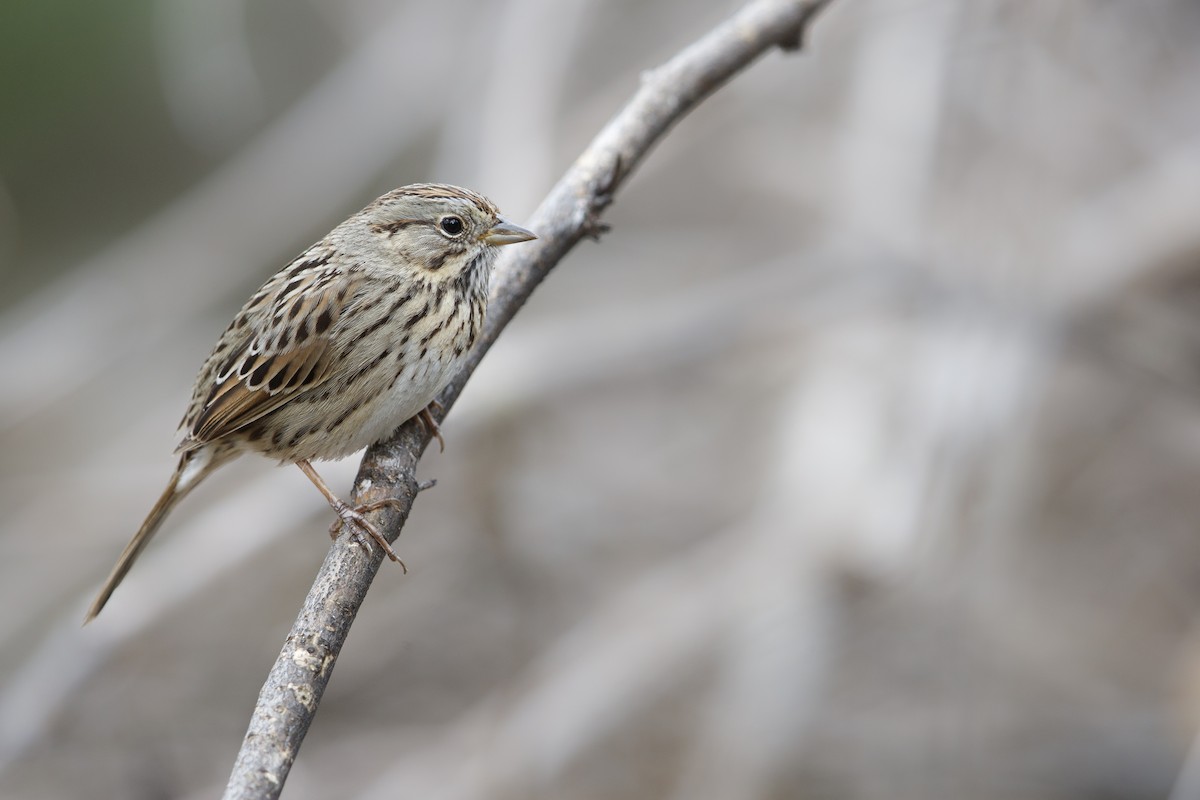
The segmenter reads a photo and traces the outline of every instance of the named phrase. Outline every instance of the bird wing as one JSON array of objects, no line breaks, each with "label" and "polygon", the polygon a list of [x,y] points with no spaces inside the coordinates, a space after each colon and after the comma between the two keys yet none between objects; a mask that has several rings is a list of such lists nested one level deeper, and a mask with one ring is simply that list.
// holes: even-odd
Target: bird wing
[{"label": "bird wing", "polygon": [[280,407],[297,395],[323,383],[330,378],[337,356],[330,337],[355,294],[354,278],[341,271],[312,269],[305,271],[290,270],[280,274],[246,305],[224,336],[233,344],[224,350],[221,342],[203,371],[183,426],[187,433],[179,449],[188,449],[236,432]]}]

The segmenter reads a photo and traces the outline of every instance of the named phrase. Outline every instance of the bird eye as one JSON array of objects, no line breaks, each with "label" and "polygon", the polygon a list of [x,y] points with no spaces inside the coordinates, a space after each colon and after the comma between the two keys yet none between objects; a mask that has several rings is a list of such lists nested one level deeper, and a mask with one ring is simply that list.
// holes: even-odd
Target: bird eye
[{"label": "bird eye", "polygon": [[464,226],[462,219],[456,216],[445,216],[439,222],[439,226],[444,233],[449,236],[454,237],[459,235],[463,232]]}]

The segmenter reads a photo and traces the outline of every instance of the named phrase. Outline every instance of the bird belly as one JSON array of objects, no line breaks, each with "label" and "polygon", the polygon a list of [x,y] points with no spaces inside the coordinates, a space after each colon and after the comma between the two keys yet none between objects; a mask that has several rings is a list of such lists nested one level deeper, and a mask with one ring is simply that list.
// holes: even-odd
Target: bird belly
[{"label": "bird belly", "polygon": [[355,450],[390,436],[398,427],[426,407],[446,385],[453,374],[455,365],[431,360],[409,365],[397,376],[391,386],[382,392],[367,411],[355,438],[356,442]]}]

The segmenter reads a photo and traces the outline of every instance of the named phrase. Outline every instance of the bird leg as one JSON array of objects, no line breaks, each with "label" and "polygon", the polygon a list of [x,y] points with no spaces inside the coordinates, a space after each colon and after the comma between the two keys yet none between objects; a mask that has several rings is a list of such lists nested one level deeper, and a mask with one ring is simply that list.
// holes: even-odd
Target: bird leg
[{"label": "bird leg", "polygon": [[439,442],[440,452],[444,452],[445,448],[445,443],[438,424],[432,416],[431,409],[436,408],[437,412],[442,410],[441,405],[435,400],[420,411],[417,415],[426,429]]},{"label": "bird leg", "polygon": [[303,459],[296,462],[298,466],[319,490],[336,513],[338,518],[330,527],[330,536],[335,539],[343,524],[350,526],[350,535],[354,541],[370,553],[370,542],[361,534],[366,533],[387,555],[393,561],[398,562],[406,574],[407,568],[403,561],[397,556],[390,544],[374,525],[365,518],[364,514],[386,507],[401,509],[402,505],[398,499],[389,498],[352,507],[336,496],[319,475],[307,459]]}]

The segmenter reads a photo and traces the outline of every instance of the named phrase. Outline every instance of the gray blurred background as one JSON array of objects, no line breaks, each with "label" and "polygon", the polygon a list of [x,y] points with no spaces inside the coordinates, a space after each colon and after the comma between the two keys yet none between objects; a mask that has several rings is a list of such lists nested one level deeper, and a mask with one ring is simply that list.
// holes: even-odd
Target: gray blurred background
[{"label": "gray blurred background", "polygon": [[[420,465],[439,485],[421,497],[398,545],[411,573],[383,566],[289,781],[286,798],[744,798],[1035,799],[1200,797],[1200,627],[1200,4],[1187,0],[834,0],[797,57],[773,53],[720,91],[659,146],[606,214],[613,233],[570,254],[508,329],[444,425],[448,448]],[[651,68],[737,8],[728,1],[113,0],[105,3],[5,0],[0,18],[0,606],[0,797],[209,798],[223,787],[259,688],[328,545],[329,509],[298,470],[244,458],[187,499],[97,623],[80,630],[84,606],[169,477],[177,423],[200,361],[249,292],[311,241],[387,188],[423,179],[460,183],[482,191],[524,222],[555,179]],[[339,492],[348,492],[356,458],[322,470]]]}]

